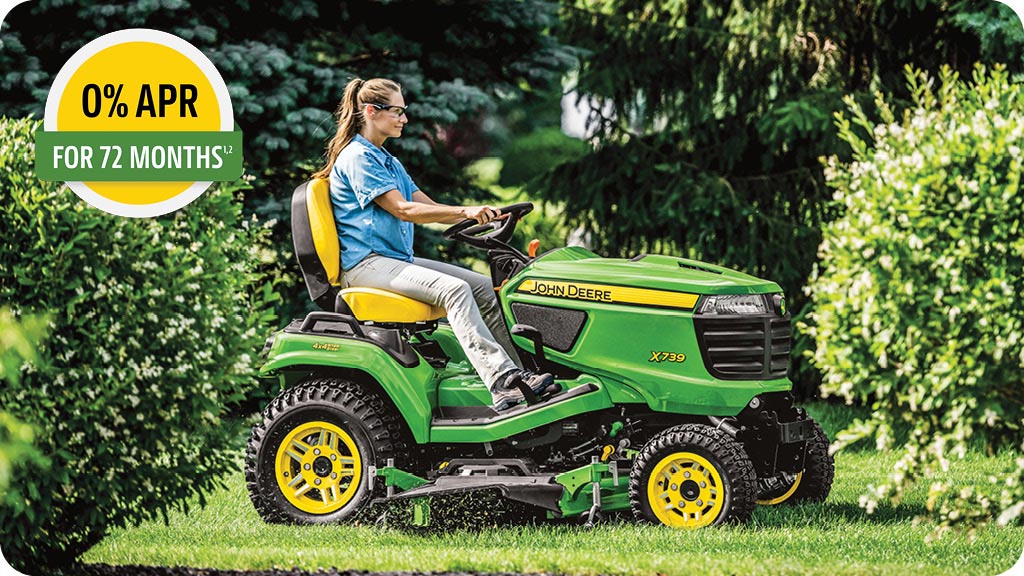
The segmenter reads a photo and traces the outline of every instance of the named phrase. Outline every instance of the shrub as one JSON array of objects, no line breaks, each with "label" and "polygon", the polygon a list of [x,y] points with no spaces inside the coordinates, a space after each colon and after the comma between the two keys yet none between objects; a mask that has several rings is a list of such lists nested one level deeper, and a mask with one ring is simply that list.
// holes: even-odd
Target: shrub
[{"label": "shrub", "polygon": [[[45,317],[30,315],[19,320],[14,317],[10,309],[5,306],[0,309],[0,381],[15,384],[19,382],[23,363],[34,363],[38,359],[36,344],[44,337],[47,321]],[[1,505],[13,505],[16,501],[15,496],[7,491],[13,470],[30,465],[46,467],[48,462],[33,444],[36,432],[32,427],[18,420],[5,411],[0,410],[0,501]]]},{"label": "shrub", "polygon": [[18,493],[0,508],[0,547],[14,567],[24,570],[68,563],[100,539],[107,529],[165,516],[170,508],[183,509],[223,482],[222,474],[237,469],[237,430],[222,417],[227,405],[240,399],[255,383],[252,363],[274,318],[270,308],[272,287],[261,278],[259,256],[266,239],[266,228],[242,217],[240,191],[248,186],[242,181],[216,186],[188,207],[161,218],[133,219],[108,215],[82,202],[66,187],[36,180],[33,168],[33,134],[40,122],[0,118],[0,299],[20,314],[47,312],[53,320],[36,368],[23,370],[19,381],[0,389],[0,404],[15,417],[37,428],[36,445],[51,462],[49,470],[32,467],[15,471],[9,491]]},{"label": "shrub", "polygon": [[[823,373],[822,394],[872,406],[873,414],[840,434],[835,449],[863,438],[874,438],[881,449],[892,445],[893,425],[902,420],[913,427],[902,458],[883,485],[871,488],[861,501],[870,511],[881,498],[898,499],[906,488],[936,467],[946,467],[973,446],[1017,450],[1024,417],[1024,284],[1024,196],[1020,189],[1024,142],[1024,94],[1020,85],[1010,84],[1005,68],[976,66],[969,84],[948,69],[941,70],[937,84],[930,74],[908,68],[906,77],[914,99],[899,116],[880,94],[876,101],[881,120],[876,126],[852,99],[847,100],[849,114],[836,115],[842,138],[855,150],[852,163],[827,162],[826,177],[844,214],[824,227],[820,267],[812,276],[808,289],[813,305],[809,329],[814,339],[813,361]],[[961,523],[972,527],[996,518],[1002,524],[1019,521],[1024,500],[1023,460],[998,484],[956,487],[932,485],[928,505],[945,529]]]},{"label": "shrub", "polygon": [[590,146],[585,142],[564,134],[560,128],[543,128],[518,138],[509,144],[503,155],[503,163],[500,176],[499,184],[506,187],[521,185],[560,164],[582,157],[590,151]]}]

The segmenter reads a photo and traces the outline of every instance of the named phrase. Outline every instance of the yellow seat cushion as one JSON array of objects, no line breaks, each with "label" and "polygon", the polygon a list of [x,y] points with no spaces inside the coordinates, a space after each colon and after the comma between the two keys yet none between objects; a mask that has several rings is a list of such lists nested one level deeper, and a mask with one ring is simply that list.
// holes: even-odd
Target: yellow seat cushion
[{"label": "yellow seat cushion", "polygon": [[[373,288],[352,287],[341,291],[342,297],[358,320],[386,323],[410,323],[432,321],[447,315],[444,309],[395,293]],[[330,197],[329,179],[314,179],[308,183],[306,191],[306,204],[311,236],[316,252],[330,285],[340,288],[342,272],[340,265],[340,247]]]},{"label": "yellow seat cushion", "polygon": [[307,184],[306,199],[306,205],[308,216],[311,236],[318,256],[326,274],[328,283],[334,286],[338,286],[341,280],[340,247],[330,196],[330,185],[328,179],[314,179]]},{"label": "yellow seat cushion", "polygon": [[432,321],[446,316],[446,309],[391,292],[374,288],[360,287],[351,287],[341,291],[342,298],[352,311],[353,315],[360,321],[369,321],[385,323],[410,323]]}]

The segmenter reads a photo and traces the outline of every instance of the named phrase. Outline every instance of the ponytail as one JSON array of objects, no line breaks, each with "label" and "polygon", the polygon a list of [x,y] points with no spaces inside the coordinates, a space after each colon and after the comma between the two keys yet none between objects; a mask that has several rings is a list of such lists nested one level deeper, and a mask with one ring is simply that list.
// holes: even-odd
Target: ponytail
[{"label": "ponytail", "polygon": [[347,83],[340,102],[335,112],[337,119],[337,127],[336,132],[327,145],[325,155],[325,163],[321,169],[312,175],[314,179],[329,178],[335,162],[341,152],[361,130],[365,121],[362,108],[366,103],[375,102],[387,102],[394,92],[401,92],[401,86],[390,79],[376,78],[365,81],[359,78],[355,78]]}]

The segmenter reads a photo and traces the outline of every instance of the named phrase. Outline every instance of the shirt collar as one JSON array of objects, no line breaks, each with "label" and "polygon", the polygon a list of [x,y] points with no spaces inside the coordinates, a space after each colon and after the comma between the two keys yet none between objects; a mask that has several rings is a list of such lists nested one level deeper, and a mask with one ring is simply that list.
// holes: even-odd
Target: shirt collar
[{"label": "shirt collar", "polygon": [[390,167],[392,163],[393,155],[382,147],[378,147],[371,142],[361,134],[356,133],[354,140],[359,142],[369,149],[370,149],[372,154],[378,155],[386,166]]}]

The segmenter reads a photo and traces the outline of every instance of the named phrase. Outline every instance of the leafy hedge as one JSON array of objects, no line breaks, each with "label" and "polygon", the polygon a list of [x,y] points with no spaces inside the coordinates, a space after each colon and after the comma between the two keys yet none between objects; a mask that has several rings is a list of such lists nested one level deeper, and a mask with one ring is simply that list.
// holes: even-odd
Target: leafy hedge
[{"label": "leafy hedge", "polygon": [[[1019,84],[1011,84],[1005,68],[976,66],[970,83],[945,68],[937,79],[921,71],[906,69],[913,104],[899,116],[880,95],[877,104],[882,122],[875,126],[861,108],[848,99],[849,113],[836,115],[842,138],[855,150],[850,164],[829,160],[825,174],[844,215],[824,227],[820,266],[808,286],[813,305],[809,327],[816,343],[812,361],[823,373],[822,394],[872,406],[874,414],[839,435],[837,447],[874,436],[880,448],[893,445],[893,427],[902,421],[912,427],[904,456],[883,485],[872,488],[862,501],[871,510],[880,498],[898,499],[906,488],[936,467],[945,468],[971,446],[1018,450],[1024,421],[1024,253],[1024,194],[1020,189],[1024,142],[1024,92]],[[1003,524],[1019,521],[1024,504],[1024,457],[1014,471],[990,485],[950,487],[938,484],[931,486],[929,508],[941,517],[942,528],[963,524],[974,526],[994,519]]]},{"label": "leafy hedge", "polygon": [[[5,306],[0,308],[0,383],[17,384],[20,380],[22,365],[34,363],[38,360],[37,344],[45,335],[47,320],[45,316],[32,315],[16,319],[10,309]],[[14,470],[30,464],[46,468],[49,464],[34,445],[36,430],[15,418],[0,408],[0,502],[6,502],[0,505],[13,505],[16,501],[7,490]],[[13,499],[7,501],[9,494]]]},{"label": "leafy hedge", "polygon": [[0,390],[0,404],[14,417],[37,428],[36,445],[50,462],[50,469],[29,465],[15,470],[0,512],[0,547],[15,568],[66,564],[100,539],[106,530],[165,515],[170,508],[187,508],[189,500],[222,484],[222,475],[235,467],[237,430],[221,416],[254,385],[253,363],[268,331],[274,327],[271,285],[264,281],[259,258],[266,241],[266,228],[242,217],[240,191],[247,186],[243,181],[216,186],[188,207],[161,218],[135,219],[110,216],[83,203],[68,188],[35,179],[33,135],[40,122],[1,118],[0,125],[0,298],[18,314],[49,313],[51,324],[36,367],[23,371],[19,380]]}]

